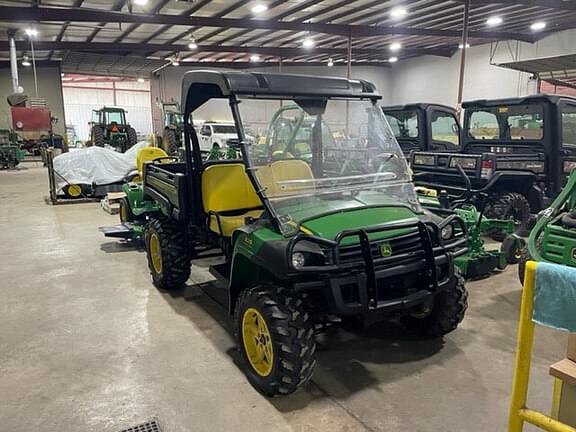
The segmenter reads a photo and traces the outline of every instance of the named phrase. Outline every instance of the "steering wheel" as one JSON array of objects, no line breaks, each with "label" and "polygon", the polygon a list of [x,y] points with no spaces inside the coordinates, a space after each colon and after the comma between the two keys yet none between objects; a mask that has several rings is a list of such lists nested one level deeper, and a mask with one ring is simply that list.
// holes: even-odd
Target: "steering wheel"
[{"label": "steering wheel", "polygon": [[173,162],[177,162],[179,159],[178,157],[174,156],[162,156],[160,157],[154,158],[151,162],[156,165],[156,164],[165,163],[160,161],[162,161],[169,160]]}]

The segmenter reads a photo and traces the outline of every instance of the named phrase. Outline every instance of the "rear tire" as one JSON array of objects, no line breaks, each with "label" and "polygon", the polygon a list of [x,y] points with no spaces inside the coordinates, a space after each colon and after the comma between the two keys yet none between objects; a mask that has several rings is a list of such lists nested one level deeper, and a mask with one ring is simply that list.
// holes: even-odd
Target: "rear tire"
[{"label": "rear tire", "polygon": [[105,143],[104,132],[103,128],[100,126],[96,125],[92,127],[91,136],[91,142],[93,146],[104,147]]},{"label": "rear tire", "polygon": [[[234,328],[242,358],[242,366],[247,377],[253,387],[263,394],[270,397],[290,394],[303,386],[310,380],[316,363],[315,356],[316,347],[313,326],[309,314],[304,310],[302,300],[293,296],[284,288],[266,284],[242,291],[236,303],[234,317]],[[250,330],[255,319],[259,327],[256,334]],[[264,325],[260,324],[263,318]]]},{"label": "rear tire", "polygon": [[119,211],[120,221],[123,224],[128,222],[129,223],[136,221],[136,217],[133,213],[128,200],[125,196],[120,202],[120,207]]},{"label": "rear tire", "polygon": [[[512,217],[520,224],[517,230],[517,234],[521,236],[526,236],[529,232],[530,208],[529,202],[525,196],[519,193],[511,192],[507,193],[500,193],[490,196],[485,208],[484,215],[488,218],[505,220]],[[488,233],[495,241],[503,241],[507,234],[500,230],[492,230]]]},{"label": "rear tire", "polygon": [[189,247],[185,230],[181,228],[178,224],[168,219],[160,219],[152,218],[147,226],[145,234],[145,240],[148,265],[155,286],[161,289],[170,290],[181,288],[185,284],[189,277],[191,272],[191,260],[192,252]]},{"label": "rear tire", "polygon": [[168,155],[178,155],[179,151],[179,147],[178,142],[176,135],[176,131],[169,129],[165,129],[164,136],[162,140],[164,149]]},{"label": "rear tire", "polygon": [[464,318],[468,305],[467,301],[468,297],[468,293],[465,287],[463,278],[456,268],[455,273],[452,280],[447,288],[436,296],[432,311],[426,316],[422,318],[415,315],[406,316],[402,318],[402,322],[407,328],[424,337],[431,338],[438,338],[456,329]]},{"label": "rear tire", "polygon": [[131,147],[137,143],[137,134],[134,128],[133,128],[129,126],[127,128],[128,141],[128,145],[127,149],[131,148]]},{"label": "rear tire", "polygon": [[517,237],[511,236],[507,236],[504,240],[501,245],[501,251],[504,255],[508,264],[515,264],[519,263],[523,253],[526,244],[524,240]]}]

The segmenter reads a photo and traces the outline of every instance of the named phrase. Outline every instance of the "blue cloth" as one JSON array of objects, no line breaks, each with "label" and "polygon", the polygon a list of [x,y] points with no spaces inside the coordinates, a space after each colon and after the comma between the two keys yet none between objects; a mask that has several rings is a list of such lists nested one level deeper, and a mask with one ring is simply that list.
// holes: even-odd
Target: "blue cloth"
[{"label": "blue cloth", "polygon": [[536,268],[536,272],[534,306],[533,321],[542,325],[572,332],[576,332],[576,268],[567,267],[562,265],[539,262]]}]

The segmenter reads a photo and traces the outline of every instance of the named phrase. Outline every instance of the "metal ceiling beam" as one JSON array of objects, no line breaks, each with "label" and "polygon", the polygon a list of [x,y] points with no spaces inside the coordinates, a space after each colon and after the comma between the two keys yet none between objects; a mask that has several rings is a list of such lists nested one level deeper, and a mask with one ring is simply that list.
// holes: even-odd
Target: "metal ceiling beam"
[{"label": "metal ceiling beam", "polygon": [[[34,43],[36,51],[48,51],[52,50],[75,51],[124,52],[158,52],[162,51],[177,52],[191,52],[187,46],[178,44],[149,44],[102,42],[103,43],[94,42],[90,43],[61,41],[62,42],[38,41]],[[193,52],[240,53],[244,53],[286,57],[297,56],[306,56],[324,54],[329,55],[346,54],[346,48],[325,48],[319,47],[309,50],[303,48],[250,46],[199,45]],[[450,49],[404,49],[401,54],[420,55],[434,55],[448,57],[452,54]],[[389,50],[385,48],[378,49],[366,48],[354,49],[356,54],[370,54],[374,55],[383,54],[389,57]],[[16,41],[17,50],[28,50],[28,41]],[[0,51],[9,51],[9,41],[0,41]]]},{"label": "metal ceiling beam", "polygon": [[472,0],[472,4],[488,4],[515,5],[522,4],[527,6],[542,7],[552,9],[564,10],[569,11],[576,11],[576,2],[573,1],[561,0],[495,0]]},{"label": "metal ceiling beam", "polygon": [[[453,37],[458,38],[462,35],[460,31],[422,28],[411,28],[392,26],[374,26],[316,23],[310,23],[290,21],[277,21],[225,18],[158,14],[154,15],[144,14],[127,14],[119,12],[83,9],[72,10],[57,8],[33,8],[0,6],[0,20],[9,22],[56,21],[126,23],[196,26],[277,30],[306,31],[346,36],[361,37],[394,34]],[[498,31],[476,31],[471,33],[470,37],[476,38],[521,40],[529,42],[533,40],[532,35],[528,35]]]}]

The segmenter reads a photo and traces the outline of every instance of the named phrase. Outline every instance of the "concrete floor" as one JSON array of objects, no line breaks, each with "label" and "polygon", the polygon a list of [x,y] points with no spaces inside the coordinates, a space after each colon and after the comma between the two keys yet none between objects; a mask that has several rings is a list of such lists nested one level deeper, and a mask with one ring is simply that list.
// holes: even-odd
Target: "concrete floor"
[{"label": "concrete floor", "polygon": [[[104,213],[97,203],[52,206],[44,203],[48,182],[44,168],[31,166],[15,172],[0,172],[0,296],[0,431],[115,431],[158,417],[164,432],[205,431],[445,431],[504,431],[506,427],[520,293],[515,266],[491,278],[469,283],[470,309],[461,327],[442,341],[418,341],[394,325],[381,325],[355,334],[339,331],[322,338],[317,369],[312,382],[306,390],[283,399],[267,400],[252,389],[234,362],[237,357],[224,312],[194,284],[211,280],[204,268],[195,267],[189,287],[177,295],[157,291],[150,282],[144,253],[102,237],[96,227],[115,224],[118,218]],[[546,367],[564,355],[565,334],[541,329],[537,334],[531,392],[532,406],[547,411],[550,406],[552,382]]]}]

